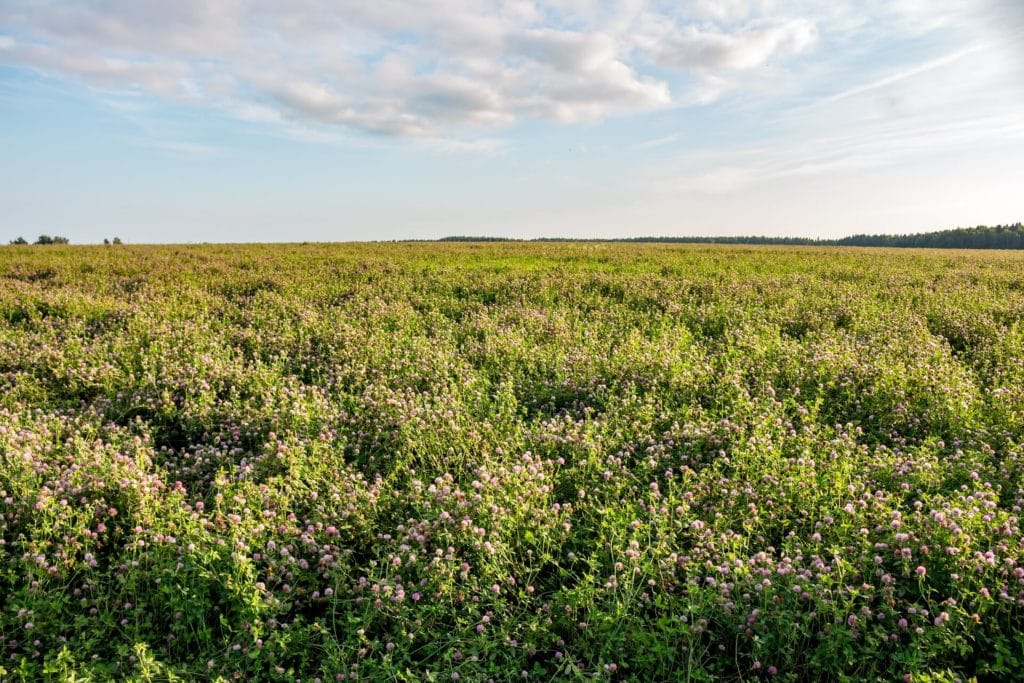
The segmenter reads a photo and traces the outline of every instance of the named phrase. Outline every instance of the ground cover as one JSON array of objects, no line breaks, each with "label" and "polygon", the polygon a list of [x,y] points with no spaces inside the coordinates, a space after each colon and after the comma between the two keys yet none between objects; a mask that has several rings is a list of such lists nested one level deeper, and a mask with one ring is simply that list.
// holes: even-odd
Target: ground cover
[{"label": "ground cover", "polygon": [[0,676],[12,680],[640,680],[1010,680],[1024,668],[1024,549],[1019,518],[1024,496],[1024,260],[1005,252],[622,244],[411,244],[0,248]]}]

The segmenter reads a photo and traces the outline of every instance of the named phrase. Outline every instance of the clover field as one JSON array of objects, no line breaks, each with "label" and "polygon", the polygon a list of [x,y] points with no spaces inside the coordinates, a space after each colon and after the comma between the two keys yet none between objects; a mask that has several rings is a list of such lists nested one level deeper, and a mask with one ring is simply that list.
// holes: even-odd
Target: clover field
[{"label": "clover field", "polygon": [[1018,252],[992,252],[567,243],[0,247],[0,680],[437,681],[899,681],[1012,680],[1024,669],[1024,263]]}]

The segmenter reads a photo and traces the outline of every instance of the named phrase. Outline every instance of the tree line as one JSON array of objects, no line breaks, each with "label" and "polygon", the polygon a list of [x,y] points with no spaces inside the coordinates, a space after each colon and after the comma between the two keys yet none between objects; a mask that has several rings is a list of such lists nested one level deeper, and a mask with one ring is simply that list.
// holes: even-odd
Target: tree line
[{"label": "tree line", "polygon": [[[61,236],[51,236],[43,234],[38,237],[34,244],[39,245],[64,244],[68,244],[71,242],[68,238]],[[19,237],[10,241],[10,244],[15,245],[26,245],[30,243],[22,237]]]},{"label": "tree line", "polygon": [[440,241],[466,242],[521,241],[586,241],[609,242],[664,243],[729,244],[812,246],[855,246],[933,248],[992,249],[1024,249],[1024,224],[1018,222],[1013,224],[950,229],[916,234],[859,234],[836,239],[822,239],[795,237],[749,236],[694,236],[672,237],[641,237],[594,239],[550,238],[538,238],[531,240],[495,237],[453,236],[442,238]]},{"label": "tree line", "polygon": [[[40,245],[70,244],[70,239],[62,236],[52,236],[43,234],[39,236],[36,241],[31,244]],[[14,245],[26,245],[30,244],[24,237],[20,236],[13,240],[10,240],[9,244]],[[102,241],[104,245],[118,245],[122,243],[119,237],[114,237],[112,241],[106,238]]]}]

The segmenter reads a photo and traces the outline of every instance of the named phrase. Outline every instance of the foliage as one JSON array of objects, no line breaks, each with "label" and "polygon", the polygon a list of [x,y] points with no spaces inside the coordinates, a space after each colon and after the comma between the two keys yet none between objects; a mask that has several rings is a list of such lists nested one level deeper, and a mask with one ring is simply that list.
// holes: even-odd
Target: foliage
[{"label": "foliage", "polygon": [[1019,222],[1011,225],[981,226],[969,228],[962,228],[908,235],[857,235],[837,240],[836,245],[900,247],[959,248],[984,249],[1024,249],[1024,224]]},{"label": "foliage", "polygon": [[40,235],[34,244],[39,245],[67,244],[71,241],[66,237],[58,236]]},{"label": "foliage", "polygon": [[421,244],[0,249],[0,649],[0,680],[632,680],[1010,680],[1024,667],[1024,548],[1020,523],[1024,487],[1024,263],[1010,254],[618,244]]},{"label": "foliage", "polygon": [[[860,234],[837,239],[823,239],[792,237],[750,236],[641,237],[599,240],[604,242],[665,243],[779,245],[802,246],[853,246],[931,248],[988,249],[1024,249],[1024,224],[1018,223],[1009,225],[981,226],[911,234]],[[440,241],[466,242],[489,241],[520,241],[507,238],[450,236]],[[533,241],[548,242],[575,241],[559,238],[540,238]]]}]

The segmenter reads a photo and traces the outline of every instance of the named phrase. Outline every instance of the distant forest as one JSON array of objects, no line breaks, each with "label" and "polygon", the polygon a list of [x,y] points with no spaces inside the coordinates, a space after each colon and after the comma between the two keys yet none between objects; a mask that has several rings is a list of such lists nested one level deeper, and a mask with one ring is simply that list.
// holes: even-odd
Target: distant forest
[{"label": "distant forest", "polygon": [[[924,233],[895,235],[879,234],[872,235],[860,234],[837,239],[820,239],[788,237],[742,236],[644,237],[583,240],[560,238],[538,238],[530,241],[588,241],[611,242],[666,243],[781,245],[894,247],[987,249],[1024,249],[1024,224],[1020,222],[1014,224],[951,229]],[[528,241],[501,237],[449,236],[440,241],[471,242]]]}]

